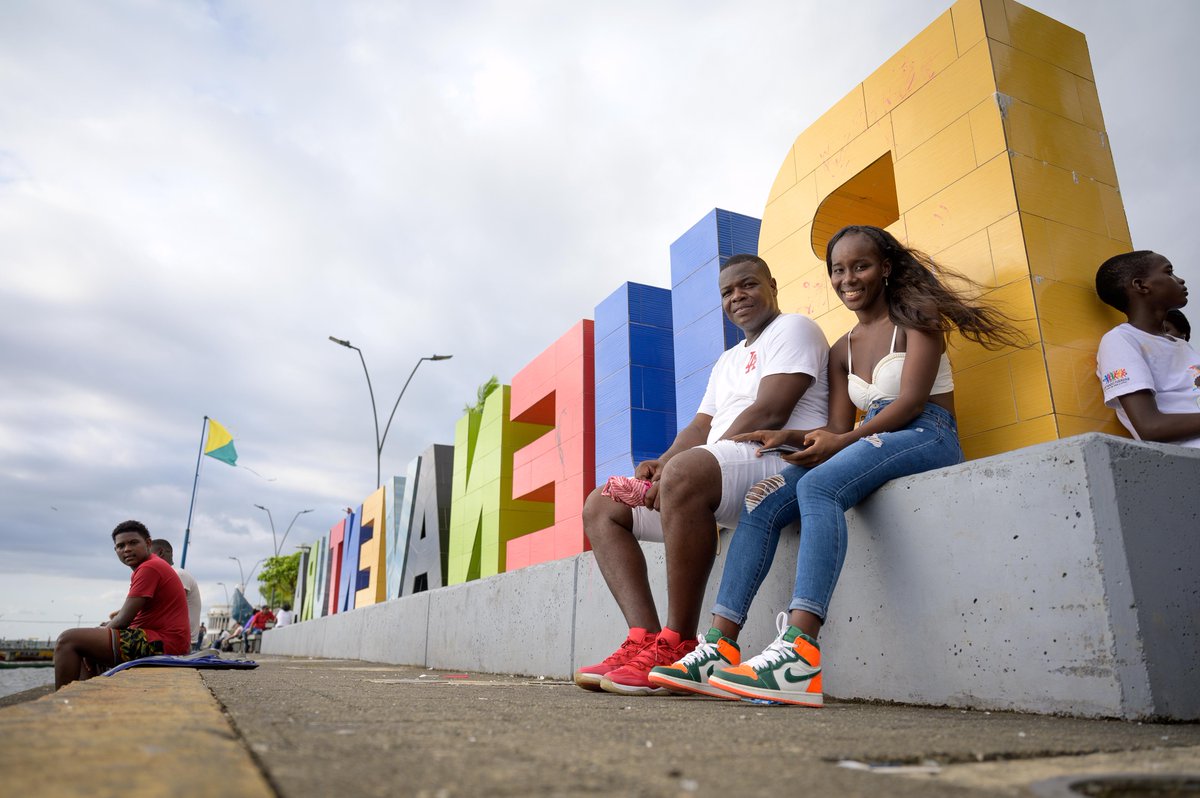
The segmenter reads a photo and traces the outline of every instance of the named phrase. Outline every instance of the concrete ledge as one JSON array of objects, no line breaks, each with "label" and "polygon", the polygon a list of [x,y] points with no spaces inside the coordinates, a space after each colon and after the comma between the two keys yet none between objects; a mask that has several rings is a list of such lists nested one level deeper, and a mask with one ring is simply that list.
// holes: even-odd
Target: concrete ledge
[{"label": "concrete ledge", "polygon": [[140,668],[72,684],[55,694],[0,710],[0,773],[5,795],[106,796],[239,796],[269,798],[274,793],[231,728],[220,707],[195,670],[176,668]]},{"label": "concrete ledge", "polygon": [[[1200,569],[1199,451],[1090,433],[892,482],[848,514],[851,544],[823,637],[826,691],[830,696],[1099,717],[1200,719]],[[264,653],[363,658],[395,663],[567,678],[576,666],[605,657],[624,636],[625,626],[590,553],[267,632]],[[773,570],[754,604],[741,640],[744,652],[755,653],[775,637],[774,616],[790,599],[798,536],[784,533]],[[662,546],[645,544],[656,600],[666,611]],[[721,553],[705,601],[711,607],[724,557]],[[422,624],[428,629],[425,653],[418,644]]]}]

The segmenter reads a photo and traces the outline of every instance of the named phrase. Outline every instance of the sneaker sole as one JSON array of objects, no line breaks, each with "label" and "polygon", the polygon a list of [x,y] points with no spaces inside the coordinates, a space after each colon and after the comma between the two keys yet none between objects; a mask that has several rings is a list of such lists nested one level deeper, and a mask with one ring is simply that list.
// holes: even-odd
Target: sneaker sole
[{"label": "sneaker sole", "polygon": [[766,689],[767,688],[751,688],[727,682],[714,677],[709,683],[738,697],[769,700],[792,705],[812,707],[823,707],[823,693],[800,693]]},{"label": "sneaker sole", "polygon": [[692,694],[728,700],[739,700],[739,696],[734,695],[710,683],[697,683],[690,680],[676,679],[656,673],[651,673],[648,677],[649,681],[666,689],[670,692],[678,694]]},{"label": "sneaker sole", "polygon": [[574,676],[574,682],[577,686],[586,690],[598,692],[601,691],[601,685],[602,675],[596,674],[576,673]]},{"label": "sneaker sole", "polygon": [[606,676],[600,681],[600,689],[607,692],[623,695],[665,695],[670,693],[666,688],[662,688],[650,686],[633,686],[614,683]]}]

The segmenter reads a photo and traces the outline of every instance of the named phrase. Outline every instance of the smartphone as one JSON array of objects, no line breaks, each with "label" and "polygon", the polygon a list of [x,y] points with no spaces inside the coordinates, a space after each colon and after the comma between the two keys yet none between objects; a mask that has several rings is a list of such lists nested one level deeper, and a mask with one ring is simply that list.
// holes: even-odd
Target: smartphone
[{"label": "smartphone", "polygon": [[777,446],[760,448],[759,453],[762,454],[778,454],[783,455],[795,453],[801,451],[801,447],[799,447],[787,444],[781,444]]}]

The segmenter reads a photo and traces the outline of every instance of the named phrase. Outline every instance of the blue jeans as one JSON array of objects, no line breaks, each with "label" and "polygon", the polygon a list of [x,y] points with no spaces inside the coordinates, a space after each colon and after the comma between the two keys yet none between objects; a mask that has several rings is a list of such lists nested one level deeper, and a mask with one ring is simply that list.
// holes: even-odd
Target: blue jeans
[{"label": "blue jeans", "polygon": [[[807,610],[823,620],[844,561],[847,542],[846,512],[891,479],[963,462],[954,414],[930,402],[919,416],[901,430],[873,435],[855,442],[814,468],[790,465],[780,474],[784,482],[751,510],[743,508],[729,548],[713,613],[743,625],[752,601],[771,566],[782,529],[799,519],[801,528],[794,593],[788,610]],[[877,402],[868,409],[867,420],[879,412],[889,402]]]}]

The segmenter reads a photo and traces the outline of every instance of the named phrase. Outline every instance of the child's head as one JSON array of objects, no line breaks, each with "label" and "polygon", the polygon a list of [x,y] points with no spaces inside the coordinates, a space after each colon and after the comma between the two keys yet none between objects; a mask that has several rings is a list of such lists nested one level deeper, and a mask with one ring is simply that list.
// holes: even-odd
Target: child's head
[{"label": "child's head", "polygon": [[1176,309],[1169,310],[1164,319],[1164,332],[1167,334],[1185,341],[1190,341],[1190,336],[1191,326],[1186,317],[1180,310]]},{"label": "child's head", "polygon": [[1186,290],[1181,279],[1174,275],[1173,266],[1167,258],[1152,251],[1140,250],[1111,257],[1102,264],[1096,273],[1096,291],[1101,300],[1126,314],[1130,313],[1132,303],[1147,303],[1163,311],[1182,307],[1186,302]]}]

